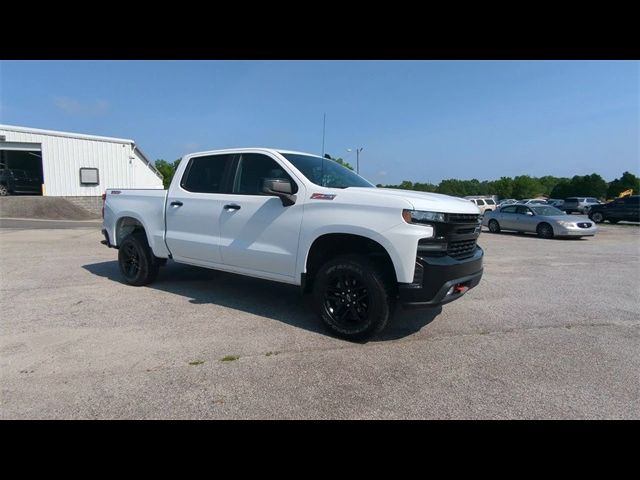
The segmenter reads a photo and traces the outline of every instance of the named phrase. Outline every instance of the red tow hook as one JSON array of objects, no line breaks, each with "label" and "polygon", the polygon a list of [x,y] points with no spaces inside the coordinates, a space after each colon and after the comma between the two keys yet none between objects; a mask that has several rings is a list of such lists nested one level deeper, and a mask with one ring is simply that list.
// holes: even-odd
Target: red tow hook
[{"label": "red tow hook", "polygon": [[465,292],[470,289],[466,286],[461,284],[459,284],[454,287],[454,293],[465,293]]}]

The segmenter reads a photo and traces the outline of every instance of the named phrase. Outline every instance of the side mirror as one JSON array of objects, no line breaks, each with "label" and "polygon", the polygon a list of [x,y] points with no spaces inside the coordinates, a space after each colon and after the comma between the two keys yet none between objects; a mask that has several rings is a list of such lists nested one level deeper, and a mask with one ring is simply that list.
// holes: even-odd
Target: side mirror
[{"label": "side mirror", "polygon": [[269,195],[273,195],[277,196],[281,199],[283,206],[290,206],[296,203],[296,196],[292,194],[292,186],[290,181],[286,179],[263,179],[263,185],[262,192]]},{"label": "side mirror", "polygon": [[527,210],[526,215],[530,216],[534,216],[534,213],[530,211],[528,211]]}]

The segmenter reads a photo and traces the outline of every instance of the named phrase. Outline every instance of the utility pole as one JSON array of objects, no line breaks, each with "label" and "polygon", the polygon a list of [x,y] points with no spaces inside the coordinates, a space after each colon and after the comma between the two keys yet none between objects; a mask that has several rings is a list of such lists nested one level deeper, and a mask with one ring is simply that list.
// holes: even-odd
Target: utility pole
[{"label": "utility pole", "polygon": [[[356,163],[357,161],[356,167],[356,171],[359,175],[359,154],[363,149],[363,147],[361,147],[355,149],[356,152]],[[354,149],[348,148],[350,149],[347,149],[347,152],[352,152]]]},{"label": "utility pole", "polygon": [[361,148],[356,149],[357,159],[357,163],[356,170],[359,175],[359,154],[363,149],[363,147],[359,147]]},{"label": "utility pole", "polygon": [[321,155],[324,159],[325,149],[325,136],[326,118],[326,113],[324,113],[323,120],[323,126],[322,145],[322,155]]}]

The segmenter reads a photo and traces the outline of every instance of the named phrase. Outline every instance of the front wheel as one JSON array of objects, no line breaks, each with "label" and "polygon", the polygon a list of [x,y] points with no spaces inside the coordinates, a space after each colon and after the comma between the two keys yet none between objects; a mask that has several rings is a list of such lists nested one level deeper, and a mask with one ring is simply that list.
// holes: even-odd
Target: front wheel
[{"label": "front wheel", "polygon": [[541,223],[537,228],[537,234],[542,238],[548,239],[553,238],[554,235],[552,227],[549,224],[545,223]]},{"label": "front wheel", "polygon": [[490,232],[495,233],[499,233],[501,230],[499,224],[496,220],[493,219],[488,222],[488,227]]},{"label": "front wheel", "polygon": [[366,257],[358,255],[343,255],[329,261],[321,267],[314,281],[314,304],[322,321],[331,332],[342,338],[353,341],[366,339],[384,329],[393,314],[394,303],[390,285],[380,269]]},{"label": "front wheel", "polygon": [[604,215],[600,212],[594,212],[588,217],[592,218],[590,219],[596,223],[602,223],[604,220]]},{"label": "front wheel", "polygon": [[8,196],[9,194],[9,190],[7,186],[5,185],[0,184],[0,196]]},{"label": "front wheel", "polygon": [[142,286],[150,283],[156,278],[159,268],[159,264],[156,260],[148,244],[146,236],[143,232],[136,232],[129,235],[123,240],[119,246],[118,258],[120,270],[126,282],[135,286]]}]

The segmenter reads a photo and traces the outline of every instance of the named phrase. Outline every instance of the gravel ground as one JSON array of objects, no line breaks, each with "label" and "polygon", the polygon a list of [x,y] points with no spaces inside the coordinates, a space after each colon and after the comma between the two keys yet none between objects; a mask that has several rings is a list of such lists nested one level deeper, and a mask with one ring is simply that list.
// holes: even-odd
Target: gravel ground
[{"label": "gravel ground", "polygon": [[[485,249],[485,274],[480,285],[458,301],[434,310],[400,311],[385,334],[365,344],[352,344],[327,335],[296,287],[169,263],[152,286],[136,288],[120,283],[115,251],[100,245],[100,231],[94,228],[42,229],[0,228],[0,344],[1,418],[495,418],[640,418],[640,227],[633,225],[602,225],[597,237],[583,240],[543,240],[527,235],[483,233],[479,241]],[[225,356],[238,356],[237,360],[221,361]]]}]

